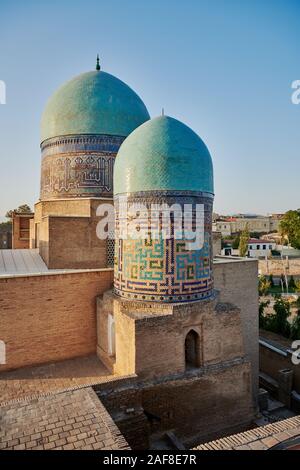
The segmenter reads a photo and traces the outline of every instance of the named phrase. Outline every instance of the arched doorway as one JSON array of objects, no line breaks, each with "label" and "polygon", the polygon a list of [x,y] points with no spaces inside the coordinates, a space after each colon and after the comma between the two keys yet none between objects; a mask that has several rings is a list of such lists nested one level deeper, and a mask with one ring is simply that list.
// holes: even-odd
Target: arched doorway
[{"label": "arched doorway", "polygon": [[193,330],[190,330],[186,336],[185,341],[185,362],[186,368],[192,368],[199,367],[200,365],[200,340],[199,336],[197,332]]}]

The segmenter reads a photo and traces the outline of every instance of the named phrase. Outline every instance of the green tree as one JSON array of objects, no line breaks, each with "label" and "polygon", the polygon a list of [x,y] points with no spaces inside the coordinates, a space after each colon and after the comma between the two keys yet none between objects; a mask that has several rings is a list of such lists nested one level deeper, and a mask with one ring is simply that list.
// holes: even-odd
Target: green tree
[{"label": "green tree", "polygon": [[287,211],[280,222],[279,231],[282,236],[287,238],[292,247],[297,248],[295,249],[300,249],[300,210],[291,210]]},{"label": "green tree", "polygon": [[258,286],[259,294],[260,296],[265,295],[267,294],[271,286],[270,282],[265,276],[261,275],[262,276],[259,276]]},{"label": "green tree", "polygon": [[239,253],[241,257],[245,257],[247,255],[248,251],[248,243],[250,236],[248,226],[248,224],[247,223],[245,229],[241,232],[240,236],[239,245]]},{"label": "green tree", "polygon": [[12,229],[12,222],[10,221],[6,221],[1,223],[0,224],[0,231],[11,231]]},{"label": "green tree", "polygon": [[270,274],[269,277],[270,287],[273,288],[274,286],[273,274]]},{"label": "green tree", "polygon": [[259,239],[263,234],[263,232],[251,232],[250,235],[251,238]]},{"label": "green tree", "polygon": [[[295,283],[295,290],[296,292],[300,292],[300,280],[296,280]],[[300,298],[298,299],[299,301],[300,299]]]},{"label": "green tree", "polygon": [[295,290],[296,286],[296,285],[293,275],[292,275],[289,280],[288,284],[289,292],[293,292]]},{"label": "green tree", "polygon": [[293,320],[293,321],[290,328],[290,336],[292,340],[300,339],[300,310],[298,310],[297,314]]},{"label": "green tree", "polygon": [[265,329],[266,327],[267,322],[267,318],[264,313],[265,308],[270,304],[270,301],[259,302],[259,327]]},{"label": "green tree", "polygon": [[281,335],[286,337],[290,337],[290,325],[288,321],[290,314],[290,305],[288,301],[284,299],[279,295],[276,298],[273,309],[274,309],[274,313],[268,316],[265,328],[273,332]]},{"label": "green tree", "polygon": [[233,249],[237,249],[239,248],[240,238],[240,234],[239,234],[235,236],[232,243],[232,247]]},{"label": "green tree", "polygon": [[31,211],[31,210],[30,206],[26,204],[22,204],[16,209],[7,211],[6,215],[5,216],[6,218],[11,219],[12,217],[13,212],[24,213],[30,213]]}]

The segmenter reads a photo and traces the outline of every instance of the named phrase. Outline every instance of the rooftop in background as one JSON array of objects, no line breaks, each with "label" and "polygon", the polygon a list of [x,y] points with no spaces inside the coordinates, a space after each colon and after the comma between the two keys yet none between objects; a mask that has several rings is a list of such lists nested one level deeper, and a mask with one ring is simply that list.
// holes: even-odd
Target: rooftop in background
[{"label": "rooftop in background", "polygon": [[[94,271],[110,269],[113,268],[93,269],[50,269],[48,268],[39,254],[37,249],[4,249],[0,251],[0,278],[5,277],[26,276],[48,274],[59,274],[83,271]],[[252,261],[248,258],[246,258],[223,256],[218,256],[214,258],[214,263],[224,263],[244,261]]]},{"label": "rooftop in background", "polygon": [[[279,446],[283,448],[286,441],[291,447],[293,438],[300,436],[300,416],[297,416],[253,429],[237,434],[202,444],[201,444],[193,449],[196,450],[266,450],[273,448],[271,447]],[[299,445],[299,442],[295,440],[295,445]]]},{"label": "rooftop in background", "polygon": [[271,243],[270,240],[262,239],[251,238],[248,240],[248,244],[267,244]]},{"label": "rooftop in background", "polygon": [[273,213],[271,214],[264,215],[256,214],[258,215],[252,214],[233,214],[229,215],[215,214],[216,218],[216,220],[228,221],[229,222],[231,221],[235,221],[239,219],[262,219],[269,218],[279,220],[284,216],[284,214],[278,213]]},{"label": "rooftop in background", "polygon": [[11,274],[26,274],[41,273],[49,271],[46,265],[40,256],[37,249],[20,249],[16,250],[0,250],[0,276]]},{"label": "rooftop in background", "polygon": [[[39,254],[37,249],[4,249],[0,251],[0,277],[9,277],[38,275],[45,274],[58,274],[88,271],[97,271],[100,269],[50,269],[48,268]],[[103,268],[102,270],[111,269],[109,268]]]},{"label": "rooftop in background", "polygon": [[253,258],[244,257],[236,256],[227,256],[217,255],[219,256],[215,256],[212,263],[219,264],[243,262],[257,262],[257,260]]}]

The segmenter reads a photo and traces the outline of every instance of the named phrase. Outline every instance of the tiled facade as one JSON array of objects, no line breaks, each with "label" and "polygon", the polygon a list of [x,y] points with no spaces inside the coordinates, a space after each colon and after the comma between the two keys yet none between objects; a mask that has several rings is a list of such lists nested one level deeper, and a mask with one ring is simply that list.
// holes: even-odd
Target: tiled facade
[{"label": "tiled facade", "polygon": [[[209,298],[212,293],[213,284],[212,275],[212,235],[211,231],[213,198],[209,195],[198,195],[194,193],[153,192],[149,192],[125,196],[116,196],[115,201],[116,227],[116,255],[114,284],[116,293],[122,297],[135,300],[144,300],[170,302],[181,302]],[[204,218],[203,226],[204,234],[202,247],[198,249],[189,249],[185,229],[184,220],[187,204],[189,204],[193,231],[196,225],[196,205],[203,210]],[[126,200],[127,208],[134,204],[141,208],[136,229],[142,235],[138,237],[132,236],[133,231],[128,230],[128,235],[123,239],[121,235],[124,227],[131,223],[131,213],[123,207]],[[180,239],[176,233],[177,228],[175,211],[169,215],[168,209],[175,205],[181,212],[180,228],[183,235]],[[169,233],[164,237],[163,231],[167,226],[168,219],[170,223]],[[167,208],[161,211],[156,209],[163,206]],[[154,226],[156,231],[156,239],[153,235]],[[143,214],[143,208],[148,209]]]},{"label": "tiled facade", "polygon": [[113,169],[115,157],[124,137],[104,135],[78,135],[74,136],[65,136],[49,139],[43,142],[41,146],[42,155],[41,178],[41,200],[45,200],[55,198],[112,196],[113,185]]}]

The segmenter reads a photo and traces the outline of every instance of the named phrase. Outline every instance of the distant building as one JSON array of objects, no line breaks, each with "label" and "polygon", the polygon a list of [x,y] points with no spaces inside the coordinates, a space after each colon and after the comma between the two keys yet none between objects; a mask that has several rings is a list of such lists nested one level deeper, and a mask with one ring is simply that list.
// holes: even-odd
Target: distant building
[{"label": "distant building", "polygon": [[[257,259],[214,257],[221,249],[221,234],[212,234],[212,216],[214,192],[212,159],[203,141],[186,125],[166,115],[151,119],[143,102],[129,87],[115,77],[101,70],[97,59],[96,70],[84,73],[66,83],[49,100],[42,118],[41,193],[33,214],[13,213],[13,247],[33,249],[0,251],[0,284],[1,298],[0,337],[5,353],[5,364],[0,364],[0,378],[9,371],[30,367],[83,357],[84,363],[92,354],[105,379],[102,387],[90,372],[77,369],[69,372],[74,388],[81,388],[78,394],[61,385],[51,405],[45,398],[29,416],[23,405],[14,410],[8,408],[8,416],[17,417],[8,423],[5,407],[0,407],[0,421],[4,423],[4,432],[0,436],[0,448],[13,448],[18,440],[9,439],[23,421],[37,436],[47,411],[57,410],[56,422],[67,422],[73,409],[81,416],[94,415],[96,427],[106,419],[114,421],[132,449],[148,449],[156,439],[170,435],[183,449],[218,435],[253,426],[258,404],[258,320]],[[192,226],[197,228],[197,205],[204,209],[199,244],[190,243],[190,226],[184,226],[184,237],[178,237],[175,218],[170,216],[170,234],[153,238],[150,229],[153,203],[168,208],[175,204],[184,212],[189,204]],[[115,258],[112,242],[96,235],[99,217],[96,211],[101,203],[115,207]],[[130,211],[124,210],[124,200],[143,208],[136,229],[145,235],[137,238],[132,227],[125,235],[124,228],[133,223]],[[67,429],[64,441],[42,443],[45,449],[59,446],[66,449],[76,446]],[[43,374],[43,394],[49,394],[54,375]],[[97,397],[91,388],[88,395],[83,390],[87,381],[96,385]],[[110,436],[102,441],[108,449],[117,447]],[[29,396],[38,397],[36,379]],[[80,448],[88,448],[90,441],[86,440]],[[39,440],[29,448],[42,447]],[[86,427],[79,423],[79,436]],[[14,389],[8,399],[16,398]]]},{"label": "distant building", "polygon": [[12,249],[28,249],[30,242],[30,220],[34,218],[34,213],[19,213],[14,210],[12,217]]},{"label": "distant building", "polygon": [[252,238],[254,239],[249,239],[248,244],[248,256],[252,258],[266,257],[267,256],[271,255],[272,250],[276,249],[276,245],[275,243],[268,240],[262,239],[256,239]]},{"label": "distant building", "polygon": [[213,224],[213,230],[221,232],[223,237],[232,235],[242,231],[248,228],[249,232],[266,233],[277,232],[279,228],[280,219],[278,215],[272,215],[270,216],[259,216],[229,217],[216,220]]},{"label": "distant building", "polygon": [[[267,238],[262,239],[250,238],[248,244],[248,248],[247,257],[254,258],[264,258],[271,255],[273,250],[277,249],[276,241],[265,239]],[[221,251],[221,255],[226,256],[239,256],[239,248],[232,248],[232,241],[224,239],[223,243],[223,247]]]}]

